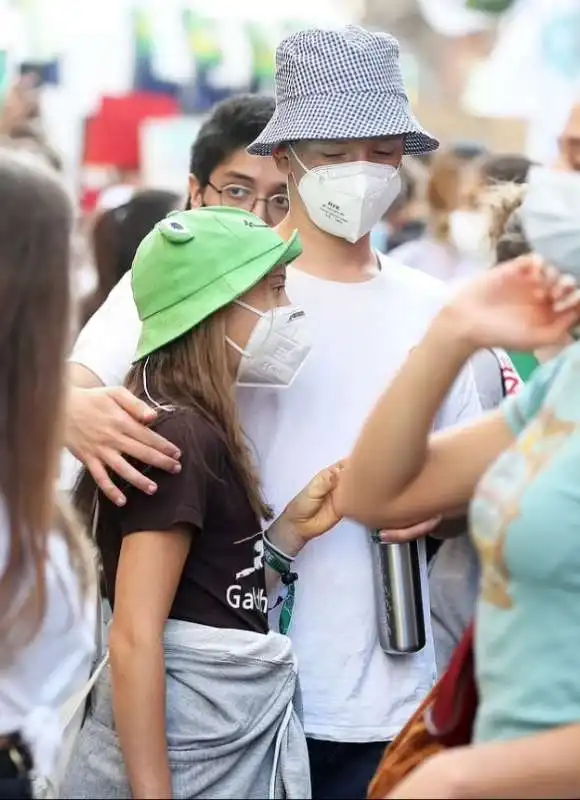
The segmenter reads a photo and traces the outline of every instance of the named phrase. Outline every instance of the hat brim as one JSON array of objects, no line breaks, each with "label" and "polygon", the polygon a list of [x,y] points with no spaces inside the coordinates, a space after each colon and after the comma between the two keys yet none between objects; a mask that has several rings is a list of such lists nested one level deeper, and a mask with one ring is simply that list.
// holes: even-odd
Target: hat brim
[{"label": "hat brim", "polygon": [[405,96],[379,91],[370,91],[351,94],[347,93],[332,95],[314,95],[292,98],[278,105],[271,120],[259,136],[247,149],[251,155],[269,156],[279,144],[292,141],[367,139],[405,135],[405,154],[420,155],[436,150],[439,146],[439,141],[424,130],[411,113]]},{"label": "hat brim", "polygon": [[142,359],[188,332],[217,311],[242,296],[258,283],[275,268],[292,262],[301,254],[302,249],[298,233],[294,232],[289,241],[281,244],[267,253],[262,253],[252,260],[241,265],[170,308],[163,309],[150,317],[144,322],[134,362]]}]

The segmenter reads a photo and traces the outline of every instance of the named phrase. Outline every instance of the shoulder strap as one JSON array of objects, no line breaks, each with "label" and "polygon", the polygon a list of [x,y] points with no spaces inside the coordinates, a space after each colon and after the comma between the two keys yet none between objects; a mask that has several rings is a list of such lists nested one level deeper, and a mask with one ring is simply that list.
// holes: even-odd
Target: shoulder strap
[{"label": "shoulder strap", "polygon": [[522,382],[511,360],[505,352],[493,349],[492,351],[499,365],[502,384],[502,390],[504,398],[516,394],[522,386]]},{"label": "shoulder strap", "polygon": [[[64,729],[70,724],[89,696],[109,658],[108,651],[105,647],[105,636],[102,604],[103,600],[101,589],[100,575],[98,574],[96,592],[96,625],[95,636],[96,650],[91,673],[87,681],[78,692],[72,695],[62,708],[61,721]],[[99,506],[98,495],[96,491],[91,524],[91,537],[95,543],[99,514]]]},{"label": "shoulder strap", "polygon": [[[99,565],[97,580],[97,596],[96,619],[96,631],[95,635],[96,649],[96,659],[99,664],[102,660],[104,655],[105,648],[104,644],[105,640],[104,630],[103,609],[102,610],[103,599],[101,591],[101,584],[100,575],[101,569]],[[91,526],[91,538],[96,545],[96,540],[99,515],[99,504],[98,491],[96,491]]]}]

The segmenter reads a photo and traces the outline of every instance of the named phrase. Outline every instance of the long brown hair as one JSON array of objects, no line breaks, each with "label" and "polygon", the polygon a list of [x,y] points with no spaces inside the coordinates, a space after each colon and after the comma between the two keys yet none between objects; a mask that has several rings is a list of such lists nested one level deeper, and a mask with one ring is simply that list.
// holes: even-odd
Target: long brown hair
[{"label": "long brown hair", "polygon": [[[194,409],[208,421],[226,446],[230,461],[237,473],[255,513],[260,520],[271,520],[273,511],[263,500],[259,480],[245,436],[240,425],[226,343],[225,310],[217,312],[186,334],[151,354],[147,359],[136,363],[129,373],[125,385],[134,394],[147,402],[152,397],[156,403],[177,409],[182,408]],[[89,517],[93,504],[95,484],[89,473],[85,471],[79,482],[75,495],[75,505],[86,521]],[[145,372],[147,388],[142,379]],[[196,446],[193,436],[190,445]]]},{"label": "long brown hair", "polygon": [[9,545],[0,579],[0,661],[5,662],[35,635],[44,617],[46,606],[46,585],[47,535],[54,525],[58,524],[67,540],[74,568],[88,578],[85,547],[67,513],[59,509],[55,500],[55,486],[62,431],[65,355],[69,331],[69,249],[72,220],[71,203],[56,173],[32,156],[0,149],[0,497],[6,510],[6,523],[9,527]]}]

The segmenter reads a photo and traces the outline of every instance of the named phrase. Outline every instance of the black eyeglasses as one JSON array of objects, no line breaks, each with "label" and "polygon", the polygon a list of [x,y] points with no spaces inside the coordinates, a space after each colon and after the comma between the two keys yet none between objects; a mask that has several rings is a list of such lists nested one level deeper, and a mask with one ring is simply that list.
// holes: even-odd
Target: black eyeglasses
[{"label": "black eyeglasses", "polygon": [[217,187],[210,182],[209,185],[220,197],[220,204],[223,206],[239,208],[251,212],[253,212],[258,202],[265,202],[267,213],[272,222],[280,222],[286,215],[289,208],[289,201],[287,193],[279,193],[266,198],[259,197],[254,191],[246,186],[235,184],[229,184],[221,188]]}]

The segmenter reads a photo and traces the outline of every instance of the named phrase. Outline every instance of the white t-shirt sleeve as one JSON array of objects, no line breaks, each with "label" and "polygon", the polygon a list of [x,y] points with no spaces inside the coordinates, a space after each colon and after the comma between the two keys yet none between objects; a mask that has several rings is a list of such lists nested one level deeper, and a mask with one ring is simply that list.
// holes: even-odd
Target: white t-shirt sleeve
[{"label": "white t-shirt sleeve", "polygon": [[84,326],[77,339],[70,356],[70,362],[79,364],[91,370],[102,382],[105,386],[114,386],[123,384],[136,352],[141,329],[141,325],[131,289],[131,275],[129,271],[113,289],[104,303]]},{"label": "white t-shirt sleeve", "polygon": [[435,428],[440,429],[466,424],[482,416],[482,408],[478,393],[472,366],[468,364],[464,369],[454,384],[439,412],[436,419]]}]

